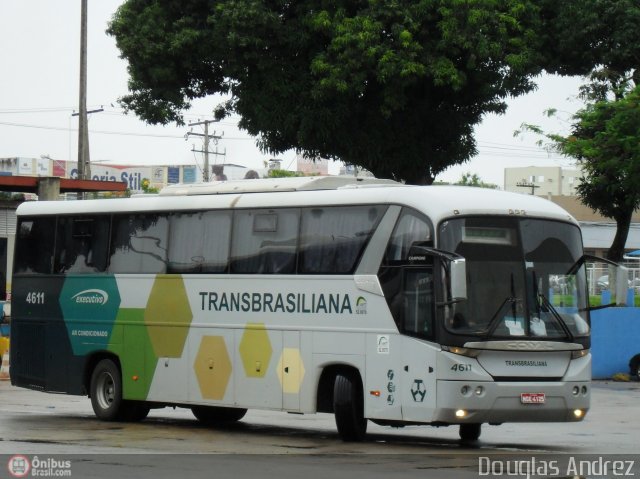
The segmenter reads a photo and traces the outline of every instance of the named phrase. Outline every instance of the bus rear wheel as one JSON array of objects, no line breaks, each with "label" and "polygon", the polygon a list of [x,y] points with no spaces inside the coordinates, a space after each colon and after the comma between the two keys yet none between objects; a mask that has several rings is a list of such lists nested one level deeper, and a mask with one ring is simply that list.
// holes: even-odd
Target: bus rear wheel
[{"label": "bus rear wheel", "polygon": [[481,434],[481,423],[470,423],[468,424],[461,424],[459,430],[459,434],[462,441],[468,442],[477,441]]},{"label": "bus rear wheel", "polygon": [[103,359],[97,364],[92,373],[90,385],[91,404],[95,414],[100,419],[106,421],[115,421],[120,420],[125,411],[125,405],[122,395],[122,383],[120,371],[117,365],[111,359]]},{"label": "bus rear wheel", "polygon": [[335,377],[333,406],[336,424],[339,434],[344,441],[348,442],[361,441],[365,437],[367,426],[367,420],[364,416],[364,401],[361,383],[355,374],[351,373],[340,373]]},{"label": "bus rear wheel", "polygon": [[194,406],[191,409],[195,417],[204,424],[211,425],[230,423],[237,422],[245,416],[247,409],[222,407]]}]

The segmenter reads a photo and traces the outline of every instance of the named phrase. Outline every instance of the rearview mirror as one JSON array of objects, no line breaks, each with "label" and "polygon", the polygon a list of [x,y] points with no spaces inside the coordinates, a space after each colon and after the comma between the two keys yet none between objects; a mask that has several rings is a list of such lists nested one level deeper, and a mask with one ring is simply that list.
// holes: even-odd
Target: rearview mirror
[{"label": "rearview mirror", "polygon": [[454,301],[467,300],[466,270],[466,262],[464,258],[459,258],[451,261],[450,264],[450,286],[451,300]]},{"label": "rearview mirror", "polygon": [[445,280],[449,284],[444,284],[449,294],[448,303],[458,302],[467,299],[466,270],[466,263],[465,258],[457,254],[422,245],[418,241],[411,245],[408,258],[411,264],[426,262],[428,257],[440,259],[445,269]]}]

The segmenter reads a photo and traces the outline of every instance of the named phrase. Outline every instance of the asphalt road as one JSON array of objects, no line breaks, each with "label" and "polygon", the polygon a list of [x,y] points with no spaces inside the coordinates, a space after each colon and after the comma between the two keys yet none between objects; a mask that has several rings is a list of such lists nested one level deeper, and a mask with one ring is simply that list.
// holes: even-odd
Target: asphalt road
[{"label": "asphalt road", "polygon": [[[325,477],[373,478],[434,477],[459,478],[480,477],[496,463],[492,476],[501,471],[506,475],[510,460],[521,459],[533,466],[548,463],[554,458],[604,458],[634,461],[635,475],[640,477],[640,427],[640,383],[594,383],[592,389],[592,409],[583,422],[564,424],[507,424],[500,426],[484,426],[481,440],[472,446],[459,443],[457,428],[409,427],[395,430],[370,424],[367,440],[361,443],[344,443],[338,437],[332,415],[323,414],[302,416],[268,411],[250,411],[241,422],[224,428],[208,428],[199,424],[188,410],[168,408],[152,411],[148,419],[140,423],[104,423],[94,418],[88,398],[47,394],[11,387],[7,381],[0,381],[0,478],[12,477],[4,466],[12,456],[19,454],[45,469],[54,460],[69,460],[71,477],[147,477],[160,478],[191,477],[233,478],[256,477],[300,478]],[[50,476],[60,476],[62,468],[49,468]],[[607,475],[592,474],[587,477],[614,477],[610,471]],[[560,477],[570,477],[561,466]]]}]

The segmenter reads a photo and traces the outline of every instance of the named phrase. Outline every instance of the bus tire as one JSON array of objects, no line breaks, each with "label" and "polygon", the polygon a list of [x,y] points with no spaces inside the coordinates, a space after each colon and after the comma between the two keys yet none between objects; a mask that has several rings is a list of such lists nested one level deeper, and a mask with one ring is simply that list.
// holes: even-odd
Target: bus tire
[{"label": "bus tire", "polygon": [[367,420],[364,416],[364,401],[362,389],[360,382],[355,374],[343,373],[338,373],[335,379],[333,405],[337,430],[343,441],[348,442],[360,441],[364,439],[367,427]]},{"label": "bus tire", "polygon": [[459,430],[459,434],[462,441],[469,442],[477,441],[481,434],[481,423],[469,423],[467,424],[461,424]]},{"label": "bus tire", "polygon": [[203,423],[209,425],[226,424],[236,422],[240,420],[245,416],[247,409],[239,408],[218,407],[208,406],[193,406],[191,409],[194,416]]},{"label": "bus tire", "polygon": [[122,417],[123,420],[133,422],[138,422],[144,420],[148,415],[150,411],[150,407],[144,402],[140,401],[125,401]]},{"label": "bus tire", "polygon": [[100,419],[106,421],[116,421],[121,419],[126,411],[125,402],[122,397],[122,381],[120,371],[117,365],[110,359],[102,359],[95,367],[92,373],[90,385],[91,404],[95,414]]},{"label": "bus tire", "polygon": [[639,381],[640,379],[640,354],[636,354],[629,362],[630,372],[632,376],[636,376]]}]

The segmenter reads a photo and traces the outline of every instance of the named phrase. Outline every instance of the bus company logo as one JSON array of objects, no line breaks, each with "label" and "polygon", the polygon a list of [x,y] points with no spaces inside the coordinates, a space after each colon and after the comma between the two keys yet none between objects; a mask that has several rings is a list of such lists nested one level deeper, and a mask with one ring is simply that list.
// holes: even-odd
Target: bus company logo
[{"label": "bus company logo", "polygon": [[515,341],[507,343],[507,348],[511,350],[541,351],[550,351],[554,349],[550,346],[538,341]]},{"label": "bus company logo", "polygon": [[12,477],[22,478],[27,476],[31,469],[31,465],[29,460],[27,457],[20,455],[15,455],[10,457],[7,465],[8,471]]},{"label": "bus company logo", "polygon": [[358,314],[367,314],[367,302],[365,298],[361,296],[357,298],[356,302],[355,313]]},{"label": "bus company logo", "polygon": [[77,304],[89,304],[106,305],[109,299],[109,295],[106,291],[98,289],[88,289],[77,293],[70,299]]}]

